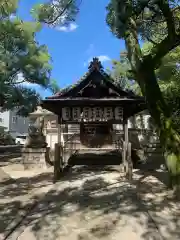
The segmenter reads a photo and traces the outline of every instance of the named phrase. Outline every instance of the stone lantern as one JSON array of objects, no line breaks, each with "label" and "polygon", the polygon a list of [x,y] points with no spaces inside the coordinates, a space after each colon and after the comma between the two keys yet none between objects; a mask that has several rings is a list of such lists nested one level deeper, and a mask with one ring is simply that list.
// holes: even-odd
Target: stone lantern
[{"label": "stone lantern", "polygon": [[36,111],[30,114],[29,115],[29,116],[31,123],[29,127],[29,133],[26,140],[24,147],[22,151],[22,155],[24,167],[26,169],[38,168],[42,168],[46,169],[47,167],[47,163],[46,165],[48,154],[48,150],[46,140],[46,138],[44,134],[44,120],[45,116],[53,115],[52,114],[52,113],[38,106]]},{"label": "stone lantern", "polygon": [[38,106],[36,111],[33,112],[29,114],[30,124],[31,125],[32,125],[36,122],[37,124],[37,121],[41,118],[46,118],[46,117],[54,115],[53,113],[45,109],[44,109],[40,106]]}]

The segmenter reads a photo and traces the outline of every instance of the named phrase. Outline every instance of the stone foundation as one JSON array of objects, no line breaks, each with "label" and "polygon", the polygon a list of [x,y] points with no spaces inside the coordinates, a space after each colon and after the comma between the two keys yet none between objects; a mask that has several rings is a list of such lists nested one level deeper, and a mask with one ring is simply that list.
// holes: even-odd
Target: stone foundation
[{"label": "stone foundation", "polygon": [[22,160],[24,167],[24,169],[47,169],[46,158],[46,153],[47,149],[45,148],[24,148],[22,151]]}]

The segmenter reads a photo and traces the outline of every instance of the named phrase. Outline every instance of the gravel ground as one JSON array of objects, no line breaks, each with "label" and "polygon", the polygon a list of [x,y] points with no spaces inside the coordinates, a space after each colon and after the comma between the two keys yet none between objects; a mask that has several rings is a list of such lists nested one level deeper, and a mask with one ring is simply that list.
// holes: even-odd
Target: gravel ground
[{"label": "gravel ground", "polygon": [[[157,171],[145,173],[139,170],[134,170],[134,181],[130,183],[123,179],[119,172],[115,170],[108,170],[96,167],[92,168],[86,168],[80,167],[75,169],[64,177],[56,184],[52,185],[52,169],[45,173],[32,173],[30,177],[25,176],[25,172],[19,179],[15,170],[11,173],[16,179],[16,185],[10,184],[4,187],[1,192],[1,198],[2,211],[1,215],[5,224],[7,229],[9,222],[16,216],[17,212],[30,202],[34,200],[38,194],[42,197],[29,213],[7,239],[16,240],[42,240],[54,240],[58,239],[65,240],[94,240],[98,239],[111,240],[116,240],[128,238],[132,240],[138,240],[145,239],[150,240],[171,239],[176,240],[180,239],[180,223],[179,219],[180,213],[180,208],[179,203],[175,201],[162,182],[164,178],[165,174]],[[1,223],[1,233],[3,231]],[[4,170],[8,170],[7,166]]]}]

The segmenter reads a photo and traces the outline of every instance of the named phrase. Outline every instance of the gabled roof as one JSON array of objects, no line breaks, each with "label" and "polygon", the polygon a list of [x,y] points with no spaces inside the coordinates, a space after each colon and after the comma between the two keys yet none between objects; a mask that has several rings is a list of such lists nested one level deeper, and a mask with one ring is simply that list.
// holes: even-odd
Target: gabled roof
[{"label": "gabled roof", "polygon": [[[106,73],[103,68],[101,63],[98,58],[93,58],[92,63],[91,61],[88,68],[88,72],[78,81],[73,85],[71,85],[63,89],[59,92],[54,95],[55,96],[48,97],[45,99],[57,99],[68,98],[72,98],[80,91],[87,87],[91,80],[90,80],[93,75],[94,73],[98,74],[99,78],[98,78],[100,82],[102,78],[104,82],[105,82],[107,87],[111,89],[115,92],[116,92],[118,96],[123,98],[124,97],[137,98],[137,96],[133,93],[130,91],[125,91],[118,87],[114,84],[114,81],[111,76]],[[95,81],[93,78],[93,76],[91,81]]]}]

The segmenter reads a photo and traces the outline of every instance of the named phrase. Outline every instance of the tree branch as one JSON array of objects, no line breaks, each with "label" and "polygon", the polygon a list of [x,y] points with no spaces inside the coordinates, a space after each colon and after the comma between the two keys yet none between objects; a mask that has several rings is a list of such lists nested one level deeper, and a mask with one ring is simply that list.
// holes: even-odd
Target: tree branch
[{"label": "tree branch", "polygon": [[159,63],[162,58],[172,50],[180,45],[180,34],[175,34],[173,37],[173,41],[172,38],[168,36],[153,48],[150,54],[146,55],[143,59],[143,61],[149,61],[150,59],[151,65],[154,69]]},{"label": "tree branch", "polygon": [[[54,24],[62,15],[63,17],[63,13],[64,15],[67,9],[68,9],[73,2],[73,0],[69,0],[65,7],[64,6],[64,10],[63,8],[62,11],[53,19],[49,21],[45,21],[45,20],[43,21],[47,24]],[[80,2],[81,5],[82,0]]]},{"label": "tree branch", "polygon": [[152,43],[154,45],[158,44],[150,38],[146,35],[145,34],[145,38],[146,38],[148,42]]},{"label": "tree branch", "polygon": [[18,83],[18,81],[13,84],[20,84],[25,82],[25,80],[20,81]]},{"label": "tree branch", "polygon": [[135,17],[136,15],[136,17],[140,15],[148,5],[150,1],[151,0],[146,0],[148,1],[142,1],[142,2],[140,6],[142,7],[137,8],[134,12],[133,16],[131,17]]},{"label": "tree branch", "polygon": [[48,24],[52,24],[56,22],[58,19],[59,18],[63,15],[70,5],[72,4],[73,0],[69,0],[69,1],[62,11],[52,20],[48,21],[43,21]]},{"label": "tree branch", "polygon": [[160,0],[162,1],[158,1],[158,5],[164,16],[167,24],[169,38],[170,37],[174,38],[173,37],[175,33],[175,27],[173,15],[172,10],[171,10],[169,5],[168,0],[163,0],[165,1]]}]

